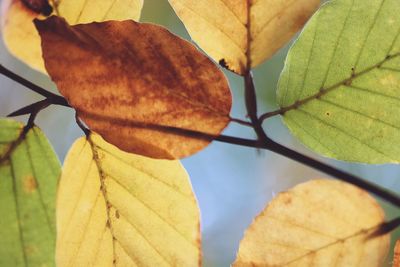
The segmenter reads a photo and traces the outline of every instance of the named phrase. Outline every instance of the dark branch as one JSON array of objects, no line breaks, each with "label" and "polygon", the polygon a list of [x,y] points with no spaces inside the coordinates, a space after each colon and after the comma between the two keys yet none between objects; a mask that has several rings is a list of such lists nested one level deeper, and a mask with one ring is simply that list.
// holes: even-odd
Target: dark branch
[{"label": "dark branch", "polygon": [[258,119],[257,103],[257,99],[255,87],[253,77],[251,71],[247,71],[249,72],[246,72],[244,77],[245,95],[245,102],[248,115],[252,123],[254,129],[258,137],[259,142],[262,143],[266,143],[266,142],[268,138],[264,131],[262,127],[262,121]]},{"label": "dark branch", "polygon": [[46,108],[52,104],[47,100],[49,99],[45,99],[43,100],[42,100],[27,106],[22,108],[7,115],[7,117],[14,117],[19,116],[36,113],[41,110],[42,110]]},{"label": "dark branch", "polygon": [[48,91],[38,86],[18,75],[14,73],[0,64],[0,74],[1,74],[20,84],[37,93],[51,100],[52,104],[55,104],[69,107],[69,105],[66,100],[62,97],[58,95]]},{"label": "dark branch", "polygon": [[369,238],[372,238],[379,237],[379,236],[387,234],[394,230],[400,226],[400,217],[396,217],[398,218],[392,219],[393,220],[381,224],[374,232],[370,234]]},{"label": "dark branch", "polygon": [[370,192],[390,203],[400,208],[400,197],[396,194],[384,188],[351,174],[328,165],[324,163],[318,161],[284,146],[275,142],[271,139],[269,137],[267,142],[263,148],[269,150],[278,154],[286,157],[322,172],[323,172],[337,179],[350,183]]},{"label": "dark branch", "polygon": [[243,125],[250,127],[253,127],[253,124],[250,122],[243,120],[235,118],[230,117],[230,121],[233,122]]}]

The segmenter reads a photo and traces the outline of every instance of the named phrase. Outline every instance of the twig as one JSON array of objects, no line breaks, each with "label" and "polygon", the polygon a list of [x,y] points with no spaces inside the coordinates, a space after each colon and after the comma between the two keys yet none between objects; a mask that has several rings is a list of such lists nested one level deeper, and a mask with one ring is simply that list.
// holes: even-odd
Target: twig
[{"label": "twig", "polygon": [[322,172],[323,172],[335,178],[352,184],[372,193],[390,203],[400,208],[400,196],[386,189],[375,184],[369,182],[361,178],[318,161],[309,157],[284,146],[275,142],[272,139],[268,138],[268,142],[262,147],[266,149],[286,157]]},{"label": "twig", "polygon": [[248,115],[252,123],[254,129],[258,137],[259,142],[262,143],[266,143],[266,142],[268,138],[265,132],[262,127],[262,121],[258,119],[257,104],[257,100],[254,82],[253,77],[251,71],[247,71],[244,76],[245,96],[245,102]]},{"label": "twig", "polygon": [[287,111],[283,109],[279,109],[277,110],[265,113],[260,116],[260,119],[262,122],[267,119],[278,115],[282,115]]},{"label": "twig", "polygon": [[47,98],[45,99],[32,104],[19,109],[18,110],[13,112],[6,116],[9,117],[13,117],[25,115],[39,112],[39,111],[44,109],[51,105],[50,101]]},{"label": "twig", "polygon": [[18,75],[14,73],[0,64],[0,73],[9,78],[35,92],[51,100],[52,104],[55,104],[64,106],[69,107],[69,105],[67,101],[62,97],[58,95],[48,91],[38,86]]},{"label": "twig", "polygon": [[87,136],[85,137],[89,137],[91,132],[83,123],[80,119],[77,112],[75,114],[75,119],[78,126],[84,133]]},{"label": "twig", "polygon": [[253,124],[250,122],[243,120],[235,118],[230,117],[230,121],[233,122],[246,126],[251,127],[253,127]]}]

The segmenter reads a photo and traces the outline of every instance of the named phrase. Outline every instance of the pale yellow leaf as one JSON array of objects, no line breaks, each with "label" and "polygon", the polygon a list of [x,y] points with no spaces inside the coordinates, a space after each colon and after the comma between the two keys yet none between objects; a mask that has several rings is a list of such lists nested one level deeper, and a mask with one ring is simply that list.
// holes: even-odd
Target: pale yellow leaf
[{"label": "pale yellow leaf", "polygon": [[[32,22],[36,18],[43,19],[45,16],[34,11],[30,8],[21,0],[1,0],[1,6],[0,21],[3,40],[10,53],[33,68],[42,72],[46,73],[42,56],[40,42],[40,38]],[[138,20],[143,4],[143,0],[61,0],[57,1],[49,1],[55,11],[53,13],[65,18],[70,24],[87,23],[87,22],[113,20],[128,20],[126,19]]]},{"label": "pale yellow leaf", "polygon": [[98,135],[92,134],[87,138],[80,138],[72,147],[65,161],[57,199],[57,237],[56,262],[58,267],[69,266],[126,266],[199,266],[201,261],[200,248],[199,210],[186,172],[178,161],[156,160],[123,152],[106,142]]},{"label": "pale yellow leaf", "polygon": [[296,32],[300,29],[319,6],[321,0],[197,0],[168,0],[185,25],[193,40],[209,55],[218,62],[236,73],[243,74],[251,67],[255,67],[274,54],[293,37]]},{"label": "pale yellow leaf", "polygon": [[364,191],[352,185],[339,181],[318,179],[301,184],[286,192],[279,194],[255,220],[246,232],[244,238],[241,242],[237,258],[233,266],[288,266],[299,267],[303,266],[326,267],[377,267],[381,265],[388,252],[390,241],[389,235],[371,237],[374,232],[384,220],[384,212],[377,202]]}]

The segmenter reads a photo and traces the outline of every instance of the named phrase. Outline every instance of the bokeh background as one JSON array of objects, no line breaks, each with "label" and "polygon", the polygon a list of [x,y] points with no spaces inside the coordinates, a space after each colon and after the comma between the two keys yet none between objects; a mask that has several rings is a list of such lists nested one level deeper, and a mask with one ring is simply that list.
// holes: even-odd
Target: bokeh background
[{"label": "bokeh background", "polygon": [[[234,259],[243,233],[255,217],[276,194],[306,180],[327,176],[290,160],[269,152],[214,142],[204,150],[189,158],[182,160],[189,174],[201,209],[202,223],[203,265],[207,267],[221,267],[230,266]],[[400,165],[374,165],[352,164],[322,158],[307,149],[291,136],[279,117],[275,117],[264,123],[264,128],[272,138],[292,148],[378,184],[396,192],[400,193]],[[71,109],[57,106],[49,108],[41,112],[36,122],[46,133],[59,157],[62,162],[68,150],[76,138],[82,135],[81,130],[75,125],[74,114]],[[272,58],[254,71],[256,82],[260,112],[277,109],[275,93],[277,83],[290,44]],[[176,16],[166,0],[145,0],[141,21],[160,24],[182,37],[190,40],[185,28]],[[3,117],[19,108],[41,99],[38,95],[4,77],[0,77],[0,116]],[[49,90],[58,92],[48,77],[29,68],[11,56],[0,42],[0,63],[31,81]],[[244,118],[245,112],[243,98],[243,82],[241,77],[225,71],[229,79],[234,97],[233,117]],[[231,124],[225,132],[226,134],[254,138],[254,133],[245,127]],[[400,214],[399,210],[381,200],[389,220]],[[392,244],[400,236],[400,231],[396,231],[392,236]],[[391,266],[391,255],[390,255],[385,266]],[[18,120],[26,121],[27,117],[19,117]]]}]

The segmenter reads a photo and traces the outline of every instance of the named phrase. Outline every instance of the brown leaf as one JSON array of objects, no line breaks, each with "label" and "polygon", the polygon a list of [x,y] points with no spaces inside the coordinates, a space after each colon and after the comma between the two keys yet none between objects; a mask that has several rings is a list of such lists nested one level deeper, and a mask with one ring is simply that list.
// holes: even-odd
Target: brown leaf
[{"label": "brown leaf", "polygon": [[[32,21],[36,18],[44,18],[52,13],[56,14],[65,18],[70,24],[86,23],[96,21],[114,20],[139,19],[143,3],[143,0],[121,0],[117,1],[79,0],[59,0],[55,1],[47,0],[2,0],[0,14],[0,28],[4,42],[10,53],[31,67],[41,72],[45,73],[44,63],[42,57],[40,42],[40,38]],[[57,5],[52,6],[55,2]]]},{"label": "brown leaf", "polygon": [[[94,23],[70,26],[64,20],[57,17],[51,17],[43,21],[34,21],[42,39],[42,46],[46,69],[62,94],[77,111],[79,115],[90,128],[99,133],[109,142],[126,151],[156,158],[180,158],[193,154],[206,146],[211,139],[200,136],[190,136],[193,130],[217,137],[229,122],[229,114],[232,102],[228,82],[218,67],[192,45],[159,26],[148,24],[141,24],[133,21]],[[186,132],[178,129],[190,130]]]},{"label": "brown leaf", "polygon": [[400,240],[397,240],[395,246],[394,250],[393,263],[392,267],[400,267]]}]

